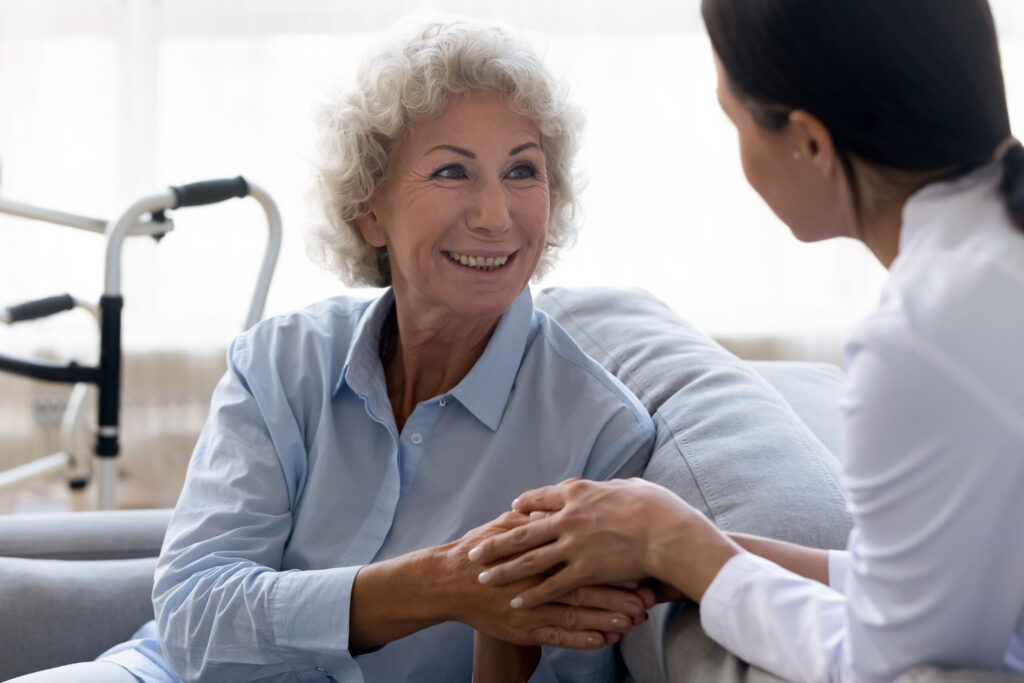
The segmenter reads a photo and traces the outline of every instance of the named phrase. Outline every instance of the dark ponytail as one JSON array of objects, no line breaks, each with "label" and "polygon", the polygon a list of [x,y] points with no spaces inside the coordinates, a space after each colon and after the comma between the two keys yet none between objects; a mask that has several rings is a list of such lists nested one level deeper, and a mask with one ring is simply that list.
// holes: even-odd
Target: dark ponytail
[{"label": "dark ponytail", "polygon": [[[702,14],[713,46],[729,78],[730,87],[760,125],[772,131],[786,126],[790,112],[799,108],[819,118],[829,131],[856,198],[859,194],[850,157],[882,167],[920,173],[922,177],[954,177],[991,162],[998,145],[1011,134],[994,21],[986,0],[702,0]],[[1007,201],[1016,223],[1024,229],[1024,149],[1018,145],[1003,155]]]},{"label": "dark ponytail", "polygon": [[1012,140],[1010,146],[1003,152],[1001,161],[1003,168],[1003,190],[1006,196],[1010,214],[1016,224],[1024,230],[1024,147],[1018,140]]}]

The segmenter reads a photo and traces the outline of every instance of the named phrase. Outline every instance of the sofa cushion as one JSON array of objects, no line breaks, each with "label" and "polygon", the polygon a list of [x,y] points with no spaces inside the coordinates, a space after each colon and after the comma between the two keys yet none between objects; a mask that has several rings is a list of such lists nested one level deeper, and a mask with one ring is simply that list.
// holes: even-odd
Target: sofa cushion
[{"label": "sofa cushion", "polygon": [[0,640],[3,655],[0,659],[0,681],[45,668],[93,659],[114,644],[129,639],[140,625],[153,618],[151,595],[156,557],[120,560],[70,561],[0,557]]},{"label": "sofa cushion", "polygon": [[[840,463],[791,406],[758,371],[695,329],[646,291],[599,288],[547,289],[537,297],[537,304],[555,318],[585,350],[635,393],[652,415],[658,431],[654,453],[644,476],[673,490],[724,529],[759,534],[823,548],[844,548],[851,522],[840,486]],[[818,371],[817,364],[794,364],[782,370],[782,374],[810,373],[807,382],[789,381],[795,397],[804,391],[802,405],[831,406],[831,418],[817,414],[815,421],[827,424],[834,440],[838,421],[838,392],[841,386],[835,375]]]},{"label": "sofa cushion", "polygon": [[[538,295],[535,303],[557,320],[587,352],[633,391],[651,413],[657,430],[656,445],[644,477],[672,490],[724,529],[751,533],[823,548],[843,548],[852,524],[840,486],[840,463],[793,407],[809,412],[809,421],[833,447],[837,447],[842,373],[817,364],[759,365],[761,371],[780,384],[791,397],[788,402],[763,375],[694,328],[646,291],[600,288],[550,288]],[[704,635],[693,604],[656,607],[648,623],[630,633],[621,645],[624,660],[635,680],[765,681],[773,677],[748,667]]]}]

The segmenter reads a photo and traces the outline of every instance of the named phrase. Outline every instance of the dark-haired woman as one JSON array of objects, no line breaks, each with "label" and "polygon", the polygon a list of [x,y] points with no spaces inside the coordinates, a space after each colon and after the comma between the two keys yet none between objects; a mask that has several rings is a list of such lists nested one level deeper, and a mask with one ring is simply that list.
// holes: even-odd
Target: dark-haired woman
[{"label": "dark-haired woman", "polygon": [[737,129],[744,171],[751,185],[802,241],[851,236],[863,242],[890,273],[879,307],[855,332],[847,350],[849,381],[845,402],[845,482],[855,526],[846,551],[819,551],[757,538],[725,535],[668,490],[637,480],[598,483],[571,481],[522,494],[514,507],[537,518],[527,526],[490,539],[469,554],[487,568],[486,582],[497,586],[526,575],[550,571],[548,580],[515,598],[514,605],[533,606],[578,585],[655,578],[681,595],[700,602],[702,623],[710,636],[746,660],[789,680],[890,681],[912,665],[925,664],[1024,672],[1024,147],[1011,135],[992,15],[985,0],[829,0],[703,0],[703,13],[715,52],[721,105]]}]

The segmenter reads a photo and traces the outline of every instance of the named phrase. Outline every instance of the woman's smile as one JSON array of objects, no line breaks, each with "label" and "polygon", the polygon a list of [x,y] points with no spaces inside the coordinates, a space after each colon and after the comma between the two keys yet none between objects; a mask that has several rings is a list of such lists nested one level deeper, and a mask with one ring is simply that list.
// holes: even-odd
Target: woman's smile
[{"label": "woman's smile", "polygon": [[499,253],[467,252],[446,251],[444,253],[450,261],[459,266],[482,272],[492,272],[501,270],[513,260],[516,252]]}]

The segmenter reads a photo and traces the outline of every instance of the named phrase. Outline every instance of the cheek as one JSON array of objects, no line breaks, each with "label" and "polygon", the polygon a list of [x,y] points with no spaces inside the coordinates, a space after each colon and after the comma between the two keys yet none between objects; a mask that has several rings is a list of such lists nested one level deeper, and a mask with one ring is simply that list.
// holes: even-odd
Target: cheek
[{"label": "cheek", "polygon": [[745,177],[752,188],[767,201],[770,201],[766,194],[769,185],[770,175],[766,167],[764,156],[764,151],[755,144],[740,135],[739,147],[741,164]]}]

